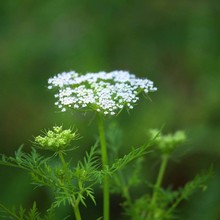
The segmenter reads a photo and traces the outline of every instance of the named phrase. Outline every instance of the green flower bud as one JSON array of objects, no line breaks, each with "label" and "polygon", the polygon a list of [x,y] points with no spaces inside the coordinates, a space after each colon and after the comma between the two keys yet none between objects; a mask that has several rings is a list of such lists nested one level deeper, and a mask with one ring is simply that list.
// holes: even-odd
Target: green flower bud
[{"label": "green flower bud", "polygon": [[150,131],[150,135],[152,139],[155,139],[156,148],[160,150],[162,154],[169,154],[173,152],[176,148],[177,146],[181,144],[186,140],[186,136],[184,131],[178,131],[173,134],[162,135],[159,130],[155,129],[151,129]]},{"label": "green flower bud", "polygon": [[60,151],[65,149],[70,145],[71,141],[78,139],[78,135],[76,131],[74,132],[70,129],[63,130],[62,127],[63,126],[54,126],[53,129],[46,132],[45,135],[40,135],[36,137],[35,138],[35,142],[37,146],[43,149],[48,150],[56,151]]}]

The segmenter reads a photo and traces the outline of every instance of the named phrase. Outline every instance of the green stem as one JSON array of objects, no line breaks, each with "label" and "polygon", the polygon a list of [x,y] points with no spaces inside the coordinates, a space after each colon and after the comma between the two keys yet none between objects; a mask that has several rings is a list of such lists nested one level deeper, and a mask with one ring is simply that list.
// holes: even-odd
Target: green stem
[{"label": "green stem", "polygon": [[[105,135],[104,130],[103,119],[101,114],[98,114],[98,124],[100,140],[101,147],[102,163],[103,168],[105,169],[105,168],[108,164],[107,150],[106,145]],[[103,219],[105,220],[109,220],[109,181],[108,176],[105,176],[103,182]]]},{"label": "green stem", "polygon": [[154,210],[155,204],[156,204],[158,195],[158,191],[161,185],[164,175],[167,164],[169,157],[169,155],[165,154],[163,156],[162,154],[162,159],[159,171],[156,182],[154,188],[153,194],[150,205],[150,210],[147,216],[147,220],[152,220],[152,213],[153,215],[152,211]]},{"label": "green stem", "polygon": [[123,192],[124,196],[128,203],[129,207],[133,206],[132,205],[132,202],[130,194],[128,190],[128,187],[126,186],[124,187],[123,188]]},{"label": "green stem", "polygon": [[174,204],[173,202],[173,205],[167,210],[166,215],[170,214],[179,204],[183,199],[183,196],[182,196],[178,198]]},{"label": "green stem", "polygon": [[67,172],[67,165],[63,156],[63,153],[59,151],[58,154],[62,163],[65,173]]},{"label": "green stem", "polygon": [[62,152],[58,152],[58,154],[62,163],[65,175],[66,175],[67,180],[70,186],[71,182],[68,172],[68,167],[66,162],[63,156],[63,153]]},{"label": "green stem", "polygon": [[75,216],[76,218],[76,220],[81,220],[81,217],[78,204],[77,202],[73,207]]},{"label": "green stem", "polygon": [[[68,171],[68,166],[65,160],[62,152],[58,152],[58,154],[62,163],[65,175],[67,179],[68,184],[71,185],[71,181]],[[76,219],[77,220],[81,220],[81,217],[79,209],[79,202],[77,201],[74,202],[72,199],[71,204],[73,208]],[[68,193],[67,191],[66,193]]]}]

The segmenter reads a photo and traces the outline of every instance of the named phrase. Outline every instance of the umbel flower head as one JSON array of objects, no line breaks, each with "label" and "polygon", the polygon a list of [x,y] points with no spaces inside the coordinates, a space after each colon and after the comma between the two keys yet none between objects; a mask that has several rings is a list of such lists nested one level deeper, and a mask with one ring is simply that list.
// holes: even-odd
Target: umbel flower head
[{"label": "umbel flower head", "polygon": [[118,112],[124,107],[132,109],[134,105],[139,99],[138,95],[142,92],[146,93],[156,91],[157,89],[153,84],[153,82],[147,79],[140,79],[126,71],[116,71],[108,72],[88,73],[84,75],[81,75],[73,71],[69,72],[64,72],[57,75],[53,77],[48,80],[49,85],[48,88],[53,90],[53,88],[58,89],[58,93],[54,95],[58,100],[54,103],[64,112],[68,107],[76,109],[85,110],[92,109],[105,115],[114,115]]}]

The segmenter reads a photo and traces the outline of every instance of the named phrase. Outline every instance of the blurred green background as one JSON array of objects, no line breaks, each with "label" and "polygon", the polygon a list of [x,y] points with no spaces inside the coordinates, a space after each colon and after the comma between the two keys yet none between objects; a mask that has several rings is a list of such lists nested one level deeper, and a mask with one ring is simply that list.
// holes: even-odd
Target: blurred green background
[{"label": "blurred green background", "polygon": [[[181,219],[195,220],[220,220],[220,101],[219,97],[220,73],[220,0],[206,0],[194,1],[184,0],[174,1],[114,0],[110,1],[68,0],[41,0],[35,1],[21,0],[1,0],[0,5],[0,64],[1,86],[0,131],[0,153],[11,154],[23,143],[27,150],[34,135],[38,135],[42,129],[49,128],[56,124],[68,127],[74,124],[84,138],[81,140],[82,148],[76,152],[75,159],[81,158],[85,149],[89,148],[95,141],[97,131],[94,127],[95,123],[91,115],[84,116],[77,113],[67,114],[55,112],[53,93],[47,89],[47,78],[64,71],[75,70],[80,73],[95,72],[102,70],[109,71],[117,69],[128,70],[140,77],[147,77],[155,82],[159,92],[150,95],[152,102],[142,99],[138,106],[128,114],[125,110],[116,118],[105,122],[117,120],[119,126],[123,131],[123,140],[126,153],[131,145],[139,146],[147,140],[147,129],[152,128],[159,128],[165,123],[164,132],[172,132],[178,129],[182,129],[186,131],[188,138],[187,145],[181,150],[183,156],[179,162],[170,162],[164,185],[181,186],[198,172],[212,164],[215,171],[215,176],[210,182],[208,190],[203,193],[198,193],[187,203],[182,204],[180,213]],[[33,190],[33,185],[29,184],[30,179],[25,172],[13,168],[0,167],[0,201],[10,206],[22,204],[27,208],[35,199],[41,209],[45,211],[52,198],[45,188]],[[112,197],[112,204],[115,214],[114,219],[120,219],[118,213],[121,209],[116,203],[121,202],[120,198]],[[155,174],[158,168],[158,161],[154,162],[154,158],[150,158],[151,162],[147,170]],[[96,214],[93,204],[87,208],[90,214],[95,213],[93,219],[102,214],[100,209]],[[101,203],[101,195],[97,194],[98,208]]]}]

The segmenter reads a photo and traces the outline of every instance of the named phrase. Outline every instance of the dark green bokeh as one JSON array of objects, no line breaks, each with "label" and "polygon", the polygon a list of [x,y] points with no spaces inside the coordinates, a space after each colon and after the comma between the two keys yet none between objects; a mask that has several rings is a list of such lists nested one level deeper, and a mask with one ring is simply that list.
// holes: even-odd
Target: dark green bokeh
[{"label": "dark green bokeh", "polygon": [[[0,2],[0,49],[1,99],[0,117],[1,153],[12,154],[19,145],[24,143],[27,150],[30,145],[30,141],[43,129],[62,124],[66,127],[75,125],[84,138],[81,143],[86,149],[93,144],[96,136],[95,121],[88,115],[55,113],[53,93],[47,90],[47,79],[56,74],[63,71],[75,70],[80,73],[93,72],[102,70],[109,71],[117,69],[128,70],[140,77],[148,77],[153,80],[158,88],[158,92],[151,94],[152,102],[142,100],[134,110],[129,114],[125,111],[116,118],[124,132],[124,146],[139,145],[147,141],[146,132],[148,128],[159,128],[165,123],[165,131],[169,132],[184,128],[188,136],[187,148],[182,149],[183,156],[181,163],[171,162],[164,184],[176,187],[181,186],[201,169],[213,164],[216,173],[207,192],[195,195],[194,199],[186,205],[181,205],[183,219],[216,220],[220,218],[219,205],[220,207],[220,178],[218,174],[220,167],[220,102],[219,95],[220,73],[220,16],[220,2],[216,0],[203,1],[147,1],[115,0],[111,1],[67,0],[29,1],[9,0]],[[0,167],[0,201],[10,205],[17,205],[21,203],[27,207],[36,199],[41,209],[45,210],[52,196],[45,190],[33,190],[33,186],[29,185],[29,179],[25,173],[19,170]],[[81,157],[85,149],[83,147],[76,152],[75,160]],[[148,169],[156,173],[157,167],[152,159],[153,165]]]}]

